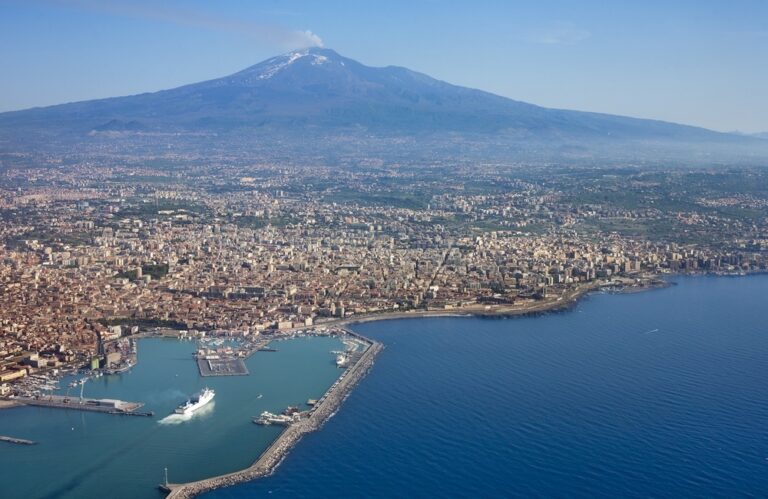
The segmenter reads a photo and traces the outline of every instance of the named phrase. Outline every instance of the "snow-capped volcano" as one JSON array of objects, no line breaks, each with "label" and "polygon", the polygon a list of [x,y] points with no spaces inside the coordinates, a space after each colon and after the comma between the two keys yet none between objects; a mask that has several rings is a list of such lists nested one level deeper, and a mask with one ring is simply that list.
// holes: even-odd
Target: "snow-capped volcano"
[{"label": "snow-capped volcano", "polygon": [[242,73],[248,72],[254,77],[261,80],[270,78],[279,72],[289,67],[290,65],[303,58],[308,59],[311,65],[318,65],[330,62],[329,56],[317,52],[323,49],[306,49],[304,50],[294,51],[283,55],[272,58],[245,71]]},{"label": "snow-capped volcano", "polygon": [[573,141],[635,139],[674,140],[750,140],[693,127],[601,114],[549,109],[468,88],[456,86],[401,67],[369,67],[325,48],[309,48],[274,57],[226,77],[153,93],[68,104],[0,114],[0,132],[52,132],[85,134],[93,130],[148,131],[167,131],[202,130],[219,132],[257,130],[290,135],[307,128],[324,133],[338,133],[348,129],[371,134],[382,133],[388,136],[421,133],[471,134],[475,139],[480,136],[501,136],[515,140]]}]

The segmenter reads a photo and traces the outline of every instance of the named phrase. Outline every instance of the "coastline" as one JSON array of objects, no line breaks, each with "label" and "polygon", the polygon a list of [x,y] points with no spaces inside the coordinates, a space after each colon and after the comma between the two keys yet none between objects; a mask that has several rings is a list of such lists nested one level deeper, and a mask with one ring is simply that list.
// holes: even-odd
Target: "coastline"
[{"label": "coastline", "polygon": [[[351,366],[326,393],[308,418],[286,428],[257,458],[248,468],[187,483],[160,485],[160,489],[168,493],[169,498],[191,498],[212,490],[258,479],[271,475],[305,434],[319,429],[336,412],[358,383],[372,368],[375,358],[384,347],[381,343],[362,336],[346,327],[359,323],[388,320],[436,317],[480,317],[495,318],[528,316],[568,310],[577,304],[580,299],[592,292],[604,290],[620,293],[633,293],[671,285],[657,276],[648,276],[641,281],[632,280],[616,281],[598,281],[582,285],[555,298],[528,301],[514,305],[478,305],[449,309],[418,310],[403,312],[384,312],[361,315],[318,323],[317,326],[341,327],[349,334],[362,340],[369,345],[359,360]],[[0,400],[0,409],[18,406],[16,402]]]},{"label": "coastline", "polygon": [[0,399],[0,410],[5,409],[21,406],[22,404],[13,400],[4,399]]},{"label": "coastline", "polygon": [[286,428],[249,468],[196,481],[178,484],[161,484],[159,488],[168,493],[167,499],[188,499],[212,490],[251,481],[271,475],[305,434],[319,429],[338,409],[356,385],[372,368],[376,356],[384,348],[383,344],[349,330],[346,326],[374,321],[434,317],[519,317],[567,310],[576,305],[581,298],[592,292],[607,289],[617,293],[632,293],[667,287],[671,284],[656,275],[638,283],[618,282],[596,282],[582,286],[554,300],[545,300],[522,305],[465,307],[458,309],[423,310],[403,312],[387,312],[363,315],[325,322],[317,326],[343,327],[347,333],[370,344],[363,355],[339,380],[337,384],[328,390],[309,418]]},{"label": "coastline", "polygon": [[673,284],[657,276],[646,278],[642,283],[610,282],[596,281],[579,287],[564,294],[556,299],[535,301],[519,305],[475,305],[457,308],[422,310],[413,310],[402,312],[395,312],[389,311],[362,315],[326,322],[318,325],[343,326],[377,321],[432,317],[482,317],[495,318],[516,317],[563,311],[570,309],[578,303],[581,298],[593,292],[605,290],[615,293],[635,293],[665,288]]},{"label": "coastline", "polygon": [[[406,318],[450,317],[496,317],[537,316],[566,310],[576,305],[581,298],[592,292],[604,294],[631,294],[675,285],[674,278],[681,274],[667,274],[662,276],[649,276],[645,279],[632,285],[622,285],[615,282],[597,282],[574,289],[572,293],[564,293],[561,299],[542,300],[515,307],[499,306],[480,311],[464,309],[444,310],[425,310],[410,312],[369,314],[334,320],[316,325],[342,328],[349,334],[366,342],[368,346],[359,360],[343,372],[338,384],[328,390],[323,398],[329,398],[318,407],[312,418],[287,428],[267,447],[249,467],[241,470],[191,482],[170,485],[166,491],[170,493],[169,497],[192,497],[217,489],[247,482],[272,475],[305,433],[318,430],[338,409],[357,384],[372,368],[376,355],[385,347],[376,341],[349,330],[345,325],[368,322]],[[713,273],[682,274],[693,277],[724,277]],[[13,407],[13,402],[0,400],[0,409],[5,405]],[[734,274],[726,277],[739,277]]]},{"label": "coastline", "polygon": [[[585,296],[593,292],[616,293],[635,293],[672,286],[671,278],[680,274],[647,275],[640,279],[623,279],[612,281],[596,281],[584,284],[559,296],[529,301],[512,305],[475,305],[458,308],[415,310],[403,312],[390,311],[364,314],[319,323],[315,326],[343,328],[345,332],[362,340],[369,345],[359,360],[349,367],[321,399],[321,403],[314,409],[310,417],[288,427],[264,450],[250,466],[244,469],[191,482],[158,486],[172,498],[191,498],[212,490],[251,481],[271,475],[305,434],[319,429],[338,409],[357,384],[372,368],[376,356],[385,347],[380,343],[349,330],[348,326],[361,323],[388,320],[439,317],[477,317],[496,318],[534,316],[571,309]],[[9,400],[0,400],[0,409],[13,407],[19,404]],[[714,275],[707,273],[700,273],[696,275]]]}]

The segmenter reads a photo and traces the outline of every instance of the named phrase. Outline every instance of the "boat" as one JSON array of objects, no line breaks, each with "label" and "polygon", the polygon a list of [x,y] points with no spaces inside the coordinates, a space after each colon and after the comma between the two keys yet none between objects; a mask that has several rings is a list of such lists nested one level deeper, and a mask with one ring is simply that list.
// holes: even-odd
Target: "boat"
[{"label": "boat", "polygon": [[215,394],[214,390],[208,388],[207,387],[193,396],[183,404],[177,407],[174,412],[177,414],[181,414],[185,415],[190,414],[199,409],[208,403],[214,398]]},{"label": "boat", "polygon": [[253,422],[260,425],[270,425],[274,424],[278,425],[287,426],[294,422],[298,420],[298,415],[291,416],[282,414],[280,415],[274,414],[265,410],[259,417],[254,419]]},{"label": "boat", "polygon": [[346,366],[348,362],[348,356],[344,353],[342,353],[337,355],[336,360],[336,366],[340,368],[345,367],[347,367]]}]

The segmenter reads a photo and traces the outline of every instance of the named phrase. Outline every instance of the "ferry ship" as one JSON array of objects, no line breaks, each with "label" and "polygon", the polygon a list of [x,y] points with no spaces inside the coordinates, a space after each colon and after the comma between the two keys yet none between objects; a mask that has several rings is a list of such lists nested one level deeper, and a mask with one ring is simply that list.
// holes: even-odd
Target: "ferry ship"
[{"label": "ferry ship", "polygon": [[212,389],[206,388],[194,395],[186,402],[175,409],[175,413],[186,415],[191,413],[199,409],[211,401],[215,397],[215,393]]}]

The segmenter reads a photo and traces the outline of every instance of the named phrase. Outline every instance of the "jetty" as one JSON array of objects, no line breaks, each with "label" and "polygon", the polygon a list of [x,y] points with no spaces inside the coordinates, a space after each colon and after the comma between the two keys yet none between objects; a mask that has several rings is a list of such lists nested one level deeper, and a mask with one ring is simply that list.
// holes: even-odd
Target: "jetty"
[{"label": "jetty", "polygon": [[272,339],[262,339],[253,343],[250,343],[227,354],[211,353],[206,353],[206,349],[199,349],[195,356],[199,372],[202,377],[221,376],[245,376],[249,375],[249,371],[245,365],[245,361],[258,351],[278,351],[267,346]]},{"label": "jetty", "polygon": [[249,481],[270,475],[305,434],[319,429],[326,420],[335,413],[354,387],[370,370],[376,357],[383,348],[382,344],[364,337],[352,331],[344,330],[344,332],[367,345],[365,350],[343,373],[339,378],[308,412],[307,416],[288,426],[251,466],[243,470],[193,482],[180,484],[168,483],[161,484],[159,488],[168,493],[168,499],[184,499],[191,498],[214,489]]},{"label": "jetty", "polygon": [[11,400],[23,405],[96,412],[111,414],[151,416],[151,412],[143,413],[135,412],[145,404],[138,402],[131,402],[113,399],[97,399],[70,397],[59,395],[46,395],[48,396],[30,397],[15,397]]},{"label": "jetty", "polygon": [[14,444],[25,445],[34,445],[37,443],[36,442],[29,440],[18,438],[0,435],[0,441],[1,441]]},{"label": "jetty", "polygon": [[197,363],[199,372],[202,377],[223,376],[245,376],[249,375],[249,371],[242,358],[234,357],[226,358],[197,357]]}]

